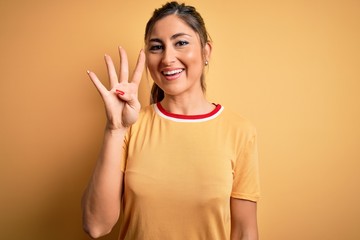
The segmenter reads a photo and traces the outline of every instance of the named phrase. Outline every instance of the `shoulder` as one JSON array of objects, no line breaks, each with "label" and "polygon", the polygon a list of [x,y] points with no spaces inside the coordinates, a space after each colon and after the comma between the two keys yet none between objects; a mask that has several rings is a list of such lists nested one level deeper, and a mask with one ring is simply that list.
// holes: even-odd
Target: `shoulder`
[{"label": "shoulder", "polygon": [[248,134],[254,136],[252,135],[256,135],[256,128],[252,121],[251,121],[245,117],[234,111],[226,107],[224,107],[224,109],[221,115],[221,118],[224,123],[234,131]]},{"label": "shoulder", "polygon": [[148,105],[146,106],[141,108],[140,113],[139,111],[139,116],[138,121],[142,121],[150,118],[151,119],[155,113],[153,106],[154,105]]},{"label": "shoulder", "polygon": [[148,105],[146,106],[141,108],[140,113],[140,115],[149,114],[151,114],[154,110],[153,105]]}]

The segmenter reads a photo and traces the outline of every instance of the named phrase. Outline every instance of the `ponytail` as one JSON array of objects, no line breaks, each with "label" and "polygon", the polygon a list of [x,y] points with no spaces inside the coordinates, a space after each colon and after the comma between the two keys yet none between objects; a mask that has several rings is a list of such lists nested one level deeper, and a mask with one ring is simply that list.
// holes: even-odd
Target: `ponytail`
[{"label": "ponytail", "polygon": [[158,85],[154,83],[151,90],[150,100],[150,104],[154,104],[159,102],[163,100],[164,98],[164,92]]}]

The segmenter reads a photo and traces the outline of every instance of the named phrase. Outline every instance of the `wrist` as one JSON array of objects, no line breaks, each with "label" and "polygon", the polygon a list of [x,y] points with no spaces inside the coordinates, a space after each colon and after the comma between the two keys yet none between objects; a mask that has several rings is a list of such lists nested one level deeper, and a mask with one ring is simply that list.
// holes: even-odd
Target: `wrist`
[{"label": "wrist", "polygon": [[122,135],[126,134],[127,130],[128,132],[128,127],[119,127],[115,128],[111,126],[108,123],[105,128],[105,132],[111,135],[115,135],[114,136],[118,135]]}]

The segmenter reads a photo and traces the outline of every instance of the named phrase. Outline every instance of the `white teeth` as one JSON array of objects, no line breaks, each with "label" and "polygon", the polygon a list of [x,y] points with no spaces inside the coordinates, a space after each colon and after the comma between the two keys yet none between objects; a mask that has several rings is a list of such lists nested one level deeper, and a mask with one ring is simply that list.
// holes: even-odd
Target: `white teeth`
[{"label": "white teeth", "polygon": [[164,71],[163,74],[166,75],[173,75],[179,73],[183,71],[183,69],[178,69],[176,70],[168,71]]}]

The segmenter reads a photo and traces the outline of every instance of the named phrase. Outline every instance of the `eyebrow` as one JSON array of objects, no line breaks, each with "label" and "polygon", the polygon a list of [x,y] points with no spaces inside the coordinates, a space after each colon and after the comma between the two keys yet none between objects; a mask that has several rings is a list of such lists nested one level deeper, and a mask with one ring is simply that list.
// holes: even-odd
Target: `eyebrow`
[{"label": "eyebrow", "polygon": [[[191,35],[184,33],[177,33],[173,35],[172,35],[170,39],[172,40],[182,36],[185,36],[192,37]],[[148,41],[151,42],[160,42],[161,44],[162,40],[158,38],[152,38]]]}]

